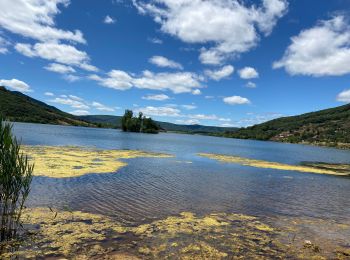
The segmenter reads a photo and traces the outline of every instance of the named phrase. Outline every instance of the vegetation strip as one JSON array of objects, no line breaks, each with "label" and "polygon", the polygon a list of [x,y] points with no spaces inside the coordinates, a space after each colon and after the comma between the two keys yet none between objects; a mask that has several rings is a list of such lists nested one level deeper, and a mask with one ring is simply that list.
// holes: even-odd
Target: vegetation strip
[{"label": "vegetation strip", "polygon": [[295,171],[320,174],[325,174],[343,176],[350,176],[350,172],[338,171],[337,172],[336,167],[331,168],[330,166],[329,168],[323,167],[324,168],[313,166],[311,163],[310,166],[294,165],[285,164],[276,162],[265,161],[246,158],[235,156],[215,154],[205,153],[200,153],[197,155],[204,157],[226,163],[231,163],[260,168],[275,169],[287,171]]},{"label": "vegetation strip", "polygon": [[143,157],[150,158],[168,158],[172,157],[171,155],[158,153],[147,152],[135,150],[102,150],[84,147],[54,146],[23,146],[22,149],[28,156],[30,160],[35,163],[34,176],[44,176],[54,178],[61,178],[78,177],[86,174],[97,173],[112,173],[127,165],[128,164],[121,159],[130,159]]}]

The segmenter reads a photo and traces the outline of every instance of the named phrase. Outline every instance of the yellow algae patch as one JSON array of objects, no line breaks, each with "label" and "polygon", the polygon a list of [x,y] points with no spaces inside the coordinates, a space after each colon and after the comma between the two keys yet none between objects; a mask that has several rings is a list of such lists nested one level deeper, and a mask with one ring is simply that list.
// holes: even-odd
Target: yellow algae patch
[{"label": "yellow algae patch", "polygon": [[129,159],[143,157],[148,157],[167,158],[172,157],[171,155],[133,150],[102,150],[83,147],[53,146],[23,146],[22,149],[24,153],[28,155],[29,159],[35,163],[34,175],[39,176],[45,176],[55,178],[61,178],[76,177],[91,173],[107,173],[114,172],[127,165],[127,163],[119,160],[124,159]]},{"label": "yellow algae patch", "polygon": [[128,230],[105,216],[75,211],[71,212],[67,211],[58,211],[47,208],[31,208],[25,210],[22,216],[23,224],[34,229],[31,229],[32,237],[27,237],[21,249],[8,256],[25,256],[25,258],[29,258],[37,256],[64,255],[65,256],[76,255],[82,251],[86,251],[86,255],[93,254],[106,254],[107,250],[97,245],[92,245],[87,248],[88,243],[96,243],[101,242],[107,238],[109,233],[114,232],[122,234]]},{"label": "yellow algae patch", "polygon": [[350,176],[350,172],[338,171],[336,169],[315,167],[311,166],[294,165],[284,164],[276,162],[265,161],[246,158],[235,156],[215,154],[204,153],[200,153],[197,155],[204,157],[220,161],[220,162],[240,164],[241,165],[254,167],[259,168],[275,169],[289,171],[295,171],[312,173],[321,174],[326,174],[344,176]]},{"label": "yellow algae patch", "polygon": [[[76,211],[58,211],[47,208],[33,208],[25,210],[22,218],[25,226],[28,230],[22,237],[24,241],[15,252],[1,254],[5,259],[18,257],[19,259],[56,258],[81,259],[243,259],[320,259],[324,257],[328,259],[346,259],[350,252],[345,248],[338,247],[326,254],[321,241],[307,240],[303,232],[304,228],[304,220],[299,228],[297,224],[291,224],[289,219],[277,221],[273,221],[279,228],[270,226],[260,221],[257,217],[239,214],[218,213],[198,216],[190,212],[184,212],[176,216],[171,216],[146,224],[135,226],[124,226],[106,216]],[[296,225],[296,230],[288,228]],[[317,246],[322,244],[322,248]]]},{"label": "yellow algae patch", "polygon": [[164,234],[171,235],[175,235],[180,233],[185,234],[192,234],[197,232],[208,231],[212,230],[213,228],[227,225],[230,224],[224,221],[220,221],[219,217],[212,215],[206,216],[202,218],[197,218],[193,213],[187,212],[180,213],[180,217],[174,216],[169,217],[163,220],[159,220],[149,224],[140,225],[133,230],[134,234],[151,237],[154,232],[160,232]]}]

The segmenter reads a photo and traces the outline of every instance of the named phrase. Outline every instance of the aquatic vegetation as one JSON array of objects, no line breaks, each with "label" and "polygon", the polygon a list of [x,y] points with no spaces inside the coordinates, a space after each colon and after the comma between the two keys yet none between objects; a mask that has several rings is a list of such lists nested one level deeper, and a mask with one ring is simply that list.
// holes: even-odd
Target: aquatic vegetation
[{"label": "aquatic vegetation", "polygon": [[295,171],[311,173],[322,174],[326,174],[342,176],[350,176],[350,169],[349,171],[345,168],[341,166],[326,167],[327,164],[323,164],[325,167],[317,167],[316,164],[300,165],[292,165],[275,162],[266,161],[246,158],[241,157],[237,156],[225,155],[204,153],[200,153],[197,155],[204,157],[226,163],[232,163],[259,168],[275,169],[289,171]]},{"label": "aquatic vegetation", "polygon": [[[289,220],[271,221],[280,224],[274,227],[253,216],[237,214],[218,213],[198,216],[190,212],[184,212],[176,216],[171,216],[145,224],[125,226],[105,216],[77,211],[59,211],[47,208],[32,208],[26,210],[23,215],[23,220],[30,232],[25,236],[29,236],[16,252],[8,253],[4,257],[34,258],[39,257],[60,257],[80,259],[173,259],[234,259],[238,258],[253,259],[322,259],[329,256],[335,259],[346,259],[348,252],[346,248],[338,247],[332,251],[332,255],[327,255],[321,247],[321,241],[306,242],[302,239],[301,244],[291,243],[289,238],[294,234],[302,234],[306,221],[293,222]],[[299,237],[291,241],[300,241]]]},{"label": "aquatic vegetation", "polygon": [[[12,134],[12,127],[10,124],[3,122],[3,120],[0,116],[0,242],[9,241],[16,237],[17,232],[20,225],[20,220],[21,214],[25,201],[29,194],[32,177],[33,166],[28,162],[28,158],[20,150],[20,145]],[[1,244],[0,246],[0,252],[1,250]]]},{"label": "aquatic vegetation", "polygon": [[146,152],[135,150],[104,150],[82,147],[54,146],[24,146],[23,150],[35,164],[34,176],[45,176],[55,178],[61,178],[76,177],[91,173],[109,173],[114,172],[127,165],[128,164],[121,159],[129,159],[143,157],[147,157],[168,158],[173,156],[165,154]]}]

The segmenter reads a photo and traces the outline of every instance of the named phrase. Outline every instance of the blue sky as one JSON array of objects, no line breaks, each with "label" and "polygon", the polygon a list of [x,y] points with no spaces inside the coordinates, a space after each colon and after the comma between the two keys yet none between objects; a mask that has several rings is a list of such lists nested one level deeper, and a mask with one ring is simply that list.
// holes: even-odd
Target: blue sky
[{"label": "blue sky", "polygon": [[158,120],[187,124],[198,124],[225,126],[247,126],[282,116],[299,114],[340,105],[350,102],[350,1],[346,0],[253,0],[133,0],[104,0],[96,1],[70,0],[0,0],[0,84],[23,93],[74,114],[99,114],[122,115],[125,109],[140,111]]}]

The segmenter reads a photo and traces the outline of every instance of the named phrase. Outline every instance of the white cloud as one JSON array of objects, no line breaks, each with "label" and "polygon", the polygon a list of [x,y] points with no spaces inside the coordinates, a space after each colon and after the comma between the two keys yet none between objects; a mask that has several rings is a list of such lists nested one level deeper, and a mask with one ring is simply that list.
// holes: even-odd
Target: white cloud
[{"label": "white cloud", "polygon": [[0,26],[13,33],[21,35],[25,37],[35,39],[43,42],[46,41],[50,41],[67,40],[73,42],[86,43],[82,33],[78,30],[72,31],[63,30],[56,28],[54,19],[56,15],[60,13],[59,6],[67,7],[71,1],[67,0],[52,0],[48,1],[38,0],[2,0],[0,3]]},{"label": "white cloud", "polygon": [[181,105],[181,107],[187,110],[193,110],[197,108],[197,106],[193,105]]},{"label": "white cloud", "polygon": [[168,107],[158,107],[149,106],[142,108],[138,108],[136,112],[141,112],[147,116],[151,116],[168,117],[179,117],[181,112],[179,109]]},{"label": "white cloud", "polygon": [[246,67],[238,71],[239,74],[242,79],[249,79],[258,78],[259,76],[259,74],[254,68],[250,67]]},{"label": "white cloud", "polygon": [[104,23],[107,24],[112,24],[116,23],[116,20],[110,16],[108,14],[104,19]]},{"label": "white cloud", "polygon": [[162,56],[154,56],[149,59],[149,62],[157,66],[161,67],[165,67],[177,69],[183,69],[183,66],[181,64],[167,58]]},{"label": "white cloud", "polygon": [[53,96],[55,95],[51,92],[45,92],[44,95],[47,96]]},{"label": "white cloud", "polygon": [[198,89],[196,89],[192,91],[192,94],[195,95],[201,95],[202,94],[200,90]]},{"label": "white cloud", "polygon": [[234,71],[234,67],[230,65],[227,65],[218,70],[205,70],[205,74],[212,79],[216,81],[218,81],[224,78],[226,78],[230,76]]},{"label": "white cloud", "polygon": [[44,43],[37,43],[33,45],[28,44],[18,43],[15,45],[15,49],[20,53],[26,56],[31,57],[39,57],[43,59],[54,61],[58,63],[66,64],[67,65],[76,66],[89,71],[97,71],[97,68],[89,64],[90,59],[86,52],[81,51],[70,45],[54,42],[48,42]]},{"label": "white cloud", "polygon": [[162,101],[170,99],[169,96],[168,96],[164,94],[160,94],[156,95],[149,95],[142,97],[142,99],[149,100]]},{"label": "white cloud", "polygon": [[176,123],[187,125],[196,125],[200,124],[200,121],[196,119],[188,119],[186,120],[180,119],[175,121],[178,122]]},{"label": "white cloud", "polygon": [[230,96],[232,97],[227,97],[223,98],[223,101],[228,104],[231,105],[237,105],[250,104],[251,102],[250,103],[249,99],[239,96]]},{"label": "white cloud", "polygon": [[69,82],[75,82],[82,79],[81,78],[81,77],[75,75],[69,74],[68,75],[64,75],[63,78]]},{"label": "white cloud", "polygon": [[169,0],[153,0],[149,1],[139,0],[133,0],[134,5],[141,14],[149,14],[153,16],[155,22],[160,24],[162,31],[178,38],[187,43],[212,44],[213,47],[201,49],[200,60],[206,64],[220,64],[225,59],[247,51],[256,46],[261,34],[267,35],[271,32],[277,21],[280,18],[287,12],[288,4],[286,0],[262,0],[262,3],[258,8],[255,4],[249,7],[241,1],[235,0],[183,0],[179,1]]},{"label": "white cloud", "polygon": [[200,82],[202,78],[195,74],[190,72],[162,73],[154,73],[150,71],[146,70],[139,76],[134,76],[126,72],[119,70],[111,70],[107,75],[108,77],[104,78],[97,75],[92,75],[88,78],[93,80],[98,81],[100,85],[111,88],[119,90],[125,90],[129,89],[133,87],[143,89],[159,90],[162,91],[169,90],[176,94],[181,93],[189,93],[200,94],[200,90],[196,88],[202,87]]},{"label": "white cloud", "polygon": [[350,103],[350,88],[349,90],[345,90],[338,94],[336,100],[340,102]]},{"label": "white cloud", "polygon": [[63,74],[69,73],[73,73],[76,71],[70,66],[69,66],[61,64],[56,63],[52,63],[45,67],[46,71],[47,70],[58,73]]},{"label": "white cloud", "polygon": [[77,99],[73,97],[66,97],[64,94],[63,96],[55,98],[55,99],[50,100],[50,102],[59,104],[64,105],[71,106],[69,107],[75,108],[81,110],[86,110],[90,108],[83,100],[77,100]]},{"label": "white cloud", "polygon": [[75,110],[70,112],[68,112],[74,115],[81,116],[85,115],[89,115],[89,111],[85,110]]},{"label": "white cloud", "polygon": [[294,75],[322,76],[338,76],[350,73],[350,26],[347,22],[344,16],[340,15],[326,21],[321,21],[314,27],[300,32],[300,34],[291,38],[292,43],[289,46],[285,52],[283,58],[273,64],[273,68],[284,68],[289,74]]},{"label": "white cloud", "polygon": [[92,104],[93,107],[100,111],[110,112],[114,112],[115,110],[115,109],[102,104],[98,102],[94,101]]},{"label": "white cloud", "polygon": [[153,43],[156,44],[163,44],[163,41],[161,39],[157,38],[149,38],[148,40]]},{"label": "white cloud", "polygon": [[245,86],[248,88],[256,88],[256,84],[252,82],[248,82]]},{"label": "white cloud", "polygon": [[232,120],[228,118],[223,118],[216,116],[218,115],[211,114],[213,115],[199,114],[189,114],[191,115],[187,115],[185,116],[191,119],[204,120],[221,121],[228,122]]},{"label": "white cloud", "polygon": [[17,79],[13,79],[9,80],[1,79],[0,82],[0,86],[4,86],[13,90],[23,92],[30,92],[32,91],[29,85],[24,82]]}]

